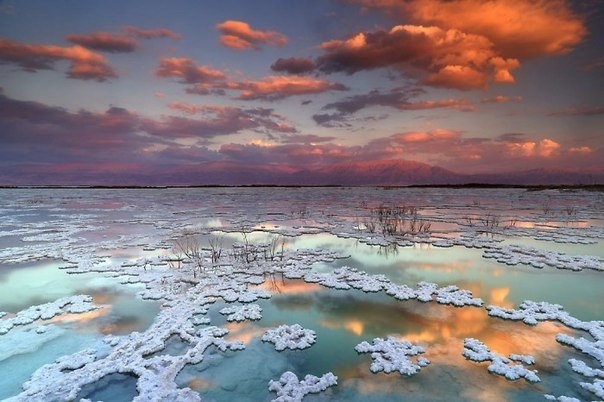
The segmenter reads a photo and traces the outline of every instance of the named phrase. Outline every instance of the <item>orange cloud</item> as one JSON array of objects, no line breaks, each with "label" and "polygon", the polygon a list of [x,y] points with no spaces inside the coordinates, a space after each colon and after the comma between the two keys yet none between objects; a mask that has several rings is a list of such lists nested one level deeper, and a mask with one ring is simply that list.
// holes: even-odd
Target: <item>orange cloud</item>
[{"label": "orange cloud", "polygon": [[419,24],[433,24],[444,29],[458,29],[464,32],[486,37],[494,44],[496,51],[506,58],[526,58],[567,53],[583,39],[587,33],[583,20],[573,12],[568,0],[493,0],[489,1],[477,0],[421,0],[405,1],[383,0],[352,0],[367,7],[381,8],[392,15],[404,16]]},{"label": "orange cloud", "polygon": [[573,14],[567,1],[561,0],[505,1],[463,1],[421,0],[409,4],[412,15],[425,22],[431,21],[440,25],[456,27],[467,32],[475,32],[489,37],[507,57],[530,57],[566,53],[581,41],[586,34],[586,30],[580,18]]},{"label": "orange cloud", "polygon": [[51,69],[56,61],[65,60],[72,62],[66,75],[70,78],[78,79],[103,81],[117,76],[113,70],[107,63],[105,59],[102,55],[79,45],[68,47],[63,47],[52,45],[28,45],[13,41],[0,39],[0,61],[14,63],[20,66],[23,70],[32,72]]},{"label": "orange cloud", "polygon": [[296,95],[319,93],[331,90],[342,90],[346,89],[343,85],[318,79],[300,76],[269,76],[257,81],[244,81],[236,83],[230,86],[232,89],[236,89],[240,91],[240,99],[263,99],[272,100],[282,98],[287,96]]},{"label": "orange cloud", "polygon": [[432,86],[452,88],[462,89],[465,90],[477,88],[484,88],[486,85],[486,76],[481,72],[469,66],[455,65],[447,65],[439,70],[438,72],[430,74],[424,79],[424,83]]},{"label": "orange cloud", "polygon": [[392,29],[357,33],[344,40],[329,40],[318,46],[326,53],[317,59],[317,68],[326,73],[342,71],[352,74],[358,71],[379,68],[395,68],[427,85],[465,90],[485,88],[490,82],[508,84],[515,83],[514,70],[519,68],[522,59],[567,53],[580,43],[587,33],[583,19],[573,12],[568,0],[395,0],[347,0],[369,8],[378,8],[397,21],[405,21],[408,25],[396,25]]},{"label": "orange cloud", "polygon": [[466,90],[485,87],[489,81],[504,83],[515,82],[510,71],[520,66],[518,60],[504,58],[494,50],[493,44],[487,37],[463,32],[457,29],[445,29],[435,26],[398,25],[387,31],[363,32],[354,35],[345,40],[331,40],[318,45],[325,53],[317,59],[318,70],[328,73],[343,71],[351,74],[363,70],[392,67],[415,76],[428,85]]},{"label": "orange cloud", "polygon": [[287,42],[287,38],[283,35],[277,32],[271,31],[264,31],[252,29],[248,23],[242,21],[228,20],[215,26],[221,33],[220,42],[225,46],[237,50],[242,50],[259,49],[259,44],[264,44],[272,46],[284,46]]}]

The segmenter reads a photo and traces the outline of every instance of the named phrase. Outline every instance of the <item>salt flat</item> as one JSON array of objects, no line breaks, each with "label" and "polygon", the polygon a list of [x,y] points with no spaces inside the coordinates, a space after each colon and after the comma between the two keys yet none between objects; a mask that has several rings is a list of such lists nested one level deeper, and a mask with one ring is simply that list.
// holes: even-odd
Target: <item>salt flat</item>
[{"label": "salt flat", "polygon": [[[171,188],[157,189],[0,189],[0,351],[0,372],[12,372],[0,381],[0,398],[18,401],[81,400],[311,400],[390,400],[397,397],[418,400],[592,400],[604,397],[604,295],[601,291],[604,262],[604,194],[595,192],[558,190],[414,188]],[[422,352],[416,363],[408,358]]]}]

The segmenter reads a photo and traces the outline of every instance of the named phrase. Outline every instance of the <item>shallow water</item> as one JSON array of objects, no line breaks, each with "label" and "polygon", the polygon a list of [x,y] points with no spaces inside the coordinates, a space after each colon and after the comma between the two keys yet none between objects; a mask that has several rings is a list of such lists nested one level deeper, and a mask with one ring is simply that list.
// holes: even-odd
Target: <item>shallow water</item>
[{"label": "shallow water", "polygon": [[[546,191],[533,193],[518,189],[419,189],[323,188],[318,189],[210,188],[200,189],[111,190],[73,189],[13,189],[0,191],[0,310],[8,313],[2,321],[27,308],[77,294],[90,295],[99,309],[79,314],[67,314],[17,327],[0,336],[0,372],[11,372],[0,379],[0,399],[16,395],[35,369],[60,357],[91,347],[102,351],[104,335],[123,336],[149,328],[161,308],[162,301],[143,300],[142,293],[166,288],[171,299],[179,300],[191,283],[211,271],[209,239],[220,239],[224,269],[232,269],[235,247],[253,247],[279,240],[272,260],[258,251],[254,264],[264,263],[268,273],[284,269],[288,262],[279,255],[282,251],[313,272],[328,273],[343,265],[413,287],[422,280],[466,289],[489,305],[515,309],[526,299],[560,304],[574,317],[583,320],[604,320],[604,294],[601,290],[604,267],[604,197],[600,193]],[[210,346],[200,364],[187,364],[176,378],[177,385],[197,390],[203,400],[270,400],[276,397],[267,384],[289,369],[299,376],[332,372],[338,376],[338,385],[304,400],[543,400],[543,393],[589,399],[595,397],[577,385],[586,379],[571,370],[566,360],[577,357],[597,367],[595,360],[555,341],[558,333],[578,334],[560,323],[547,321],[534,326],[489,317],[484,307],[454,307],[411,300],[402,302],[385,294],[327,288],[318,284],[284,278],[280,273],[265,276],[266,282],[259,286],[272,292],[272,298],[255,302],[262,308],[262,319],[231,324],[219,310],[230,304],[218,299],[207,312],[211,324],[229,329],[226,339],[244,341],[245,351],[221,352]],[[391,335],[422,345],[431,364],[412,377],[370,372],[371,357],[354,351],[356,344]],[[510,381],[488,373],[487,364],[468,361],[461,355],[464,338],[478,338],[497,354],[531,354],[535,359],[541,382]],[[600,261],[602,271],[588,269],[578,272],[546,266],[540,269],[521,264],[511,266],[482,256],[486,249],[510,244],[572,256],[590,256]],[[422,237],[406,234],[393,238],[365,228],[378,207],[403,205],[416,207],[422,220],[431,223],[431,232]],[[260,340],[266,329],[295,322],[316,332],[317,342],[308,349],[277,352],[272,344]],[[84,387],[78,397],[100,400],[129,400],[136,396],[136,377],[114,373]],[[202,268],[175,260],[175,239],[194,238],[202,256]],[[309,256],[302,249],[337,252],[341,259],[304,263]],[[189,345],[172,338],[158,354],[184,355]],[[141,282],[137,277],[158,274],[159,282]],[[443,238],[459,242],[445,248],[437,245]],[[497,215],[497,225],[487,226],[485,222]],[[188,275],[188,280],[172,282],[178,275]],[[38,334],[40,324],[48,329]]]}]

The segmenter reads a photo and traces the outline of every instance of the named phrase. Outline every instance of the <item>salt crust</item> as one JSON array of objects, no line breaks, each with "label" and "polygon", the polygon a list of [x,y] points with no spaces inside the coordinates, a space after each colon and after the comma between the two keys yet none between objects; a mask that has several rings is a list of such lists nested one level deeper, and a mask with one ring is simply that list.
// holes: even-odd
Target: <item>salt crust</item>
[{"label": "salt crust", "polygon": [[85,295],[74,295],[57,299],[56,301],[30,307],[17,313],[12,317],[2,317],[0,320],[0,335],[4,335],[16,326],[30,324],[38,320],[48,320],[58,315],[82,313],[94,310],[100,308],[92,303],[92,297]]},{"label": "salt crust", "polygon": [[[477,362],[481,362],[490,361],[491,363],[488,367],[488,372],[503,376],[507,379],[512,381],[523,378],[527,381],[534,383],[542,381],[537,375],[537,371],[524,368],[524,364],[529,365],[535,364],[533,356],[512,354],[507,358],[501,356],[489,350],[487,346],[479,340],[472,338],[466,338],[464,341],[464,348],[462,355],[468,359]],[[512,361],[521,362],[522,364],[510,364]]]},{"label": "salt crust", "polygon": [[557,397],[553,395],[549,394],[544,394],[544,396],[546,400],[564,402],[582,402],[582,401],[576,398],[564,396],[561,396]]},{"label": "salt crust", "polygon": [[[174,379],[186,364],[196,364],[203,360],[205,350],[212,345],[223,351],[244,349],[243,343],[225,341],[222,337],[229,332],[225,329],[213,326],[200,328],[195,326],[192,321],[195,315],[207,313],[205,305],[214,302],[215,298],[205,293],[206,283],[201,283],[189,289],[175,305],[165,305],[150,328],[143,333],[133,332],[126,336],[107,336],[104,341],[110,350],[104,355],[91,348],[59,359],[38,369],[23,386],[24,391],[8,401],[57,400],[72,400],[76,398],[82,387],[112,373],[130,374],[137,377],[137,389],[139,394],[133,401],[164,400],[195,401],[200,400],[199,394],[188,388],[179,388]],[[175,335],[191,346],[184,354],[176,356],[159,353],[165,349],[167,339]]]},{"label": "salt crust", "polygon": [[546,266],[576,271],[580,271],[584,269],[589,269],[599,271],[604,271],[604,260],[595,256],[575,256],[555,251],[538,249],[519,245],[508,245],[501,247],[494,247],[486,249],[483,254],[483,258],[491,258],[502,264],[513,265],[523,264],[532,266],[536,268],[543,268]]},{"label": "salt crust", "polygon": [[384,290],[390,295],[400,300],[416,299],[423,302],[429,302],[434,300],[433,296],[436,296],[436,301],[441,304],[448,304],[460,307],[470,305],[481,307],[484,302],[479,298],[473,298],[472,293],[468,290],[463,290],[454,285],[445,286],[439,289],[437,284],[428,282],[419,282],[414,290],[406,285],[397,285],[392,283],[388,278],[383,275],[371,275],[347,266],[335,269],[332,273],[322,273],[310,272],[303,276],[305,282],[318,283],[326,287],[344,290],[357,289],[367,292],[378,292]]},{"label": "salt crust", "polygon": [[276,392],[278,397],[272,400],[278,402],[300,402],[308,394],[321,392],[327,389],[328,387],[337,385],[337,376],[330,372],[324,374],[320,377],[308,374],[304,378],[304,380],[299,380],[295,373],[286,370],[281,376],[279,380],[269,380],[269,391]]},{"label": "salt crust", "polygon": [[[490,316],[513,320],[520,320],[529,325],[535,325],[540,321],[558,321],[570,328],[585,331],[594,339],[592,341],[583,337],[578,338],[565,334],[556,334],[556,339],[559,343],[570,346],[583,353],[594,358],[604,368],[604,321],[583,321],[571,316],[568,312],[564,311],[561,305],[544,302],[524,301],[517,310],[491,306],[486,306]],[[571,368],[576,372],[587,377],[599,377],[590,382],[579,382],[581,387],[591,392],[600,398],[604,399],[604,374],[602,369],[593,369],[585,363],[570,358]]]},{"label": "salt crust", "polygon": [[234,321],[255,320],[259,320],[263,317],[261,316],[262,308],[257,304],[246,304],[248,305],[234,306],[226,307],[220,310],[220,314],[227,315],[227,321],[231,322]]},{"label": "salt crust", "polygon": [[298,324],[291,325],[282,325],[276,328],[268,329],[262,337],[262,341],[269,342],[275,344],[275,349],[278,351],[282,351],[286,349],[306,349],[316,342],[316,336],[315,331],[304,328]]},{"label": "salt crust", "polygon": [[371,357],[373,361],[369,369],[374,373],[382,371],[386,373],[397,371],[401,374],[410,376],[419,372],[421,368],[426,366],[431,362],[423,357],[418,357],[414,363],[410,358],[418,355],[424,353],[424,349],[420,346],[412,344],[408,341],[398,339],[391,335],[387,339],[379,338],[374,338],[372,344],[364,341],[354,347],[358,353],[371,353]]},{"label": "salt crust", "polygon": [[[160,208],[146,202],[144,211],[136,207],[138,200],[133,200],[121,209],[131,214],[132,218],[107,221],[102,219],[106,211],[89,208],[86,214],[65,213],[50,217],[44,222],[29,221],[26,216],[37,216],[38,204],[27,207],[18,201],[4,205],[11,214],[19,210],[19,215],[8,215],[2,227],[10,227],[9,236],[15,235],[32,236],[26,240],[37,241],[17,247],[8,247],[0,251],[0,260],[10,263],[28,262],[44,259],[64,259],[71,273],[96,272],[124,278],[124,283],[143,283],[147,288],[141,296],[162,301],[166,309],[188,307],[179,305],[184,293],[202,283],[198,280],[191,280],[191,271],[185,271],[143,274],[144,266],[137,262],[133,267],[117,268],[108,263],[108,257],[102,255],[102,250],[131,247],[139,245],[147,250],[172,247],[161,237],[168,238],[176,232],[191,227],[188,222],[205,219],[209,216],[221,216],[227,214],[207,207],[185,208],[166,217],[166,205],[170,207],[176,205],[163,202]],[[339,202],[331,214],[328,210],[333,206],[327,205],[317,214],[304,218],[307,225],[294,229],[280,228],[280,234],[287,236],[323,232],[340,233],[370,243],[351,223],[344,220],[337,221],[343,207]],[[555,319],[572,328],[588,331],[595,341],[560,334],[557,338],[560,343],[572,346],[602,363],[602,322],[584,322],[565,314],[555,315]],[[155,230],[153,239],[146,234],[130,234],[120,236],[116,239],[105,239],[89,245],[89,240],[78,236],[78,232],[103,230],[103,224],[134,225],[152,225]],[[585,243],[591,238],[604,238],[604,231],[595,227],[583,228],[579,231],[559,226],[547,228],[536,218],[537,236],[547,240],[547,232],[552,230],[565,235],[552,237],[553,241]],[[437,246],[448,247],[455,245],[482,248],[494,253],[505,248],[499,247],[497,237],[476,237],[476,233],[461,233],[460,237],[455,239],[433,237],[420,240]],[[292,252],[272,272],[282,272],[286,278],[303,278],[314,259],[305,254]],[[383,288],[388,294],[400,300],[414,299],[432,301],[431,285],[424,287],[422,296],[418,297],[417,290],[406,286],[387,283]],[[538,267],[545,267],[542,250],[515,246],[506,250],[513,257]],[[590,256],[586,261],[554,252],[555,258],[545,259],[560,268],[593,268],[589,265],[594,261]],[[231,228],[251,223],[239,218],[249,212],[247,203],[237,211],[237,204],[233,203],[226,207],[231,209],[228,213]],[[239,289],[226,297],[240,301],[258,298],[259,294],[250,295]],[[602,381],[598,379],[592,383],[580,383],[598,395],[602,388]],[[512,228],[514,235],[532,236],[535,230]],[[84,383],[93,382],[100,377],[88,372],[85,366],[77,369],[89,377]],[[209,321],[195,312],[191,323],[202,326]],[[573,368],[576,372],[591,373],[597,369],[585,368],[575,364]],[[162,385],[139,379],[138,386],[157,387]],[[251,264],[252,270],[259,272],[268,270],[265,262],[261,268],[259,264]],[[40,383],[53,384],[55,380],[51,376],[46,379],[40,379]],[[536,197],[532,209],[548,198]],[[564,396],[557,397],[546,395],[547,399],[575,400]],[[601,269],[602,259],[595,260],[596,271]],[[166,263],[158,260],[149,271]],[[531,318],[524,311],[520,316],[530,322]],[[584,215],[587,220],[593,215],[586,212],[592,209],[587,207]],[[28,383],[30,388],[35,386],[34,375]],[[595,206],[594,211],[599,211],[592,196],[590,206]],[[47,199],[41,196],[45,203],[53,203],[53,198]],[[208,303],[221,296],[208,296]],[[359,205],[357,199],[345,208]],[[445,222],[450,222],[449,218],[437,214]],[[412,245],[409,239],[398,245]],[[96,360],[104,358],[97,352],[95,356]],[[192,400],[197,400],[199,396],[190,394]],[[20,400],[36,400],[22,396]],[[130,211],[140,211],[139,215],[135,215]],[[59,206],[56,211],[66,211]],[[508,310],[513,318],[517,315]],[[321,260],[324,254],[313,261]],[[526,216],[521,219],[532,221]],[[258,279],[258,275],[248,277]],[[34,197],[39,193],[34,190]]]}]

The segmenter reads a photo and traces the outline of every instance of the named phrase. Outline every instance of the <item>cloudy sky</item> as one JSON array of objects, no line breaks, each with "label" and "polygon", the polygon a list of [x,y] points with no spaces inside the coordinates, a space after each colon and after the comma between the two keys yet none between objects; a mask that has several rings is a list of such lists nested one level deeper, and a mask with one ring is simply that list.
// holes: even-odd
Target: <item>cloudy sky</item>
[{"label": "cloudy sky", "polygon": [[505,172],[544,168],[591,172],[603,169],[604,149],[604,4],[598,0],[264,0],[178,1],[140,0],[128,1],[0,0],[0,184],[161,184],[217,181],[228,183],[228,172],[290,172],[404,160],[420,162],[464,174]]}]

